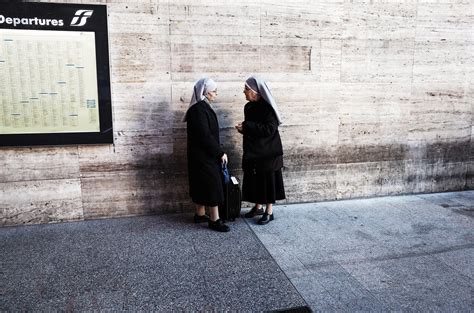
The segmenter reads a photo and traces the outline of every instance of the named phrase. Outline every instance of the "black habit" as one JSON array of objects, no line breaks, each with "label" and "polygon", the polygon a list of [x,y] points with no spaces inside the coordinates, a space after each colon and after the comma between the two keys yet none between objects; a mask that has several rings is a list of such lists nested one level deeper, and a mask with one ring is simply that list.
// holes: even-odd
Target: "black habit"
[{"label": "black habit", "polygon": [[206,101],[202,100],[189,108],[187,114],[187,150],[189,181],[189,190],[193,203],[209,206],[216,206],[222,203],[224,199],[221,175],[221,158],[224,153],[220,147],[218,119],[215,113],[211,107]]},{"label": "black habit", "polygon": [[243,188],[243,200],[250,202],[262,204],[269,203],[273,203],[277,200],[285,199],[285,194],[281,169],[283,166],[283,152],[281,140],[278,129],[278,120],[272,107],[262,97],[259,101],[253,102],[249,102],[245,105],[244,112],[245,117],[242,130],[243,136],[243,156],[242,167],[244,171]]}]

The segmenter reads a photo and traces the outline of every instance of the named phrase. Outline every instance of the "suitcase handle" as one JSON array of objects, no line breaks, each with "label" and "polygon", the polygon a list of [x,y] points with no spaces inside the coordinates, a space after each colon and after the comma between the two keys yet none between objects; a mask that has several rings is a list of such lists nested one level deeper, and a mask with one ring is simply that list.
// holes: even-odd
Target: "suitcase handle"
[{"label": "suitcase handle", "polygon": [[223,162],[221,168],[224,181],[225,184],[228,184],[230,181],[230,177],[227,167],[227,162]]}]

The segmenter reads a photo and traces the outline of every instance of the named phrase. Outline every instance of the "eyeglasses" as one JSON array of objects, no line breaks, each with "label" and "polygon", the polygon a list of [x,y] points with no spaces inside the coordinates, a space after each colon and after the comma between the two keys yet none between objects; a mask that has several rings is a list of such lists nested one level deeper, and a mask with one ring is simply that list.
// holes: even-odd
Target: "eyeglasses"
[{"label": "eyeglasses", "polygon": [[244,92],[251,92],[253,94],[258,94],[258,93],[246,86],[244,88]]}]

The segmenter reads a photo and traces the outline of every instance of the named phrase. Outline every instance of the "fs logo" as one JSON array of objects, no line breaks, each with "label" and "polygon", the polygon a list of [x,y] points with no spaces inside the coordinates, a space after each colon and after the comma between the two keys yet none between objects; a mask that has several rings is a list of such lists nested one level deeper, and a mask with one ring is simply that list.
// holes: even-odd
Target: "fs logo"
[{"label": "fs logo", "polygon": [[93,10],[77,10],[74,17],[71,22],[70,26],[76,26],[78,27],[83,26],[87,23],[87,19],[92,16],[93,12]]}]

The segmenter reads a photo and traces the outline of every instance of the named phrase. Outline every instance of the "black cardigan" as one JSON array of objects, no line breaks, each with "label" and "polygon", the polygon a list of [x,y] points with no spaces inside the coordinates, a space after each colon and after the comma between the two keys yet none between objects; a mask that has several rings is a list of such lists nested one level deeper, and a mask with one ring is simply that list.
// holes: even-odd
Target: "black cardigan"
[{"label": "black cardigan", "polygon": [[276,164],[271,168],[277,167],[274,171],[282,167],[282,161],[276,162],[274,160],[282,160],[283,150],[280,135],[278,129],[279,124],[275,113],[271,105],[262,99],[256,102],[249,102],[245,105],[244,112],[245,119],[243,123],[243,164],[245,170],[245,164],[250,162],[264,165],[270,163]]},{"label": "black cardigan", "polygon": [[212,109],[209,104],[204,101],[200,101],[190,108],[187,114],[188,155],[191,162],[202,161],[218,161],[224,153],[220,145],[219,132],[219,127],[217,117],[215,113]]}]

